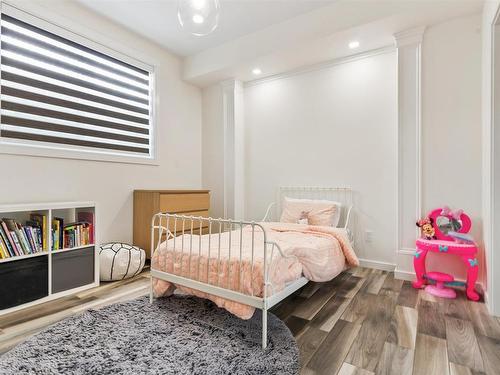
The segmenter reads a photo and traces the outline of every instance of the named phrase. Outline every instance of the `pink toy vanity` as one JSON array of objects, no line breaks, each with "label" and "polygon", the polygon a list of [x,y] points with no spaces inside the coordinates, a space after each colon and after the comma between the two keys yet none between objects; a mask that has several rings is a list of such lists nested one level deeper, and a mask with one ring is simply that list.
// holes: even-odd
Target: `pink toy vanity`
[{"label": "pink toy vanity", "polygon": [[453,237],[449,236],[448,232],[453,231],[463,234],[468,233],[471,227],[471,221],[469,217],[462,212],[455,214],[446,209],[439,208],[432,211],[429,215],[432,224],[435,230],[435,239],[420,238],[416,240],[416,251],[414,255],[414,267],[417,280],[413,282],[413,288],[422,288],[426,286],[427,278],[437,280],[437,289],[442,288],[445,282],[454,280],[452,276],[437,272],[431,273],[426,273],[426,268],[425,263],[428,252],[433,252],[446,256],[449,254],[455,254],[461,257],[467,269],[466,292],[468,298],[474,301],[479,300],[480,296],[474,289],[478,274],[478,261],[476,256],[478,251],[476,244],[472,243],[462,243],[455,241]]}]

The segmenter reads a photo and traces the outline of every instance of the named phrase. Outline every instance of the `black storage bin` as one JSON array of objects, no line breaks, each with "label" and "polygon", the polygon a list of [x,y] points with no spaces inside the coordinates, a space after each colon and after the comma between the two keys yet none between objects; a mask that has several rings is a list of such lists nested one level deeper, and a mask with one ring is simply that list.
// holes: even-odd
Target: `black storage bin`
[{"label": "black storage bin", "polygon": [[27,258],[0,263],[0,310],[20,305],[26,303],[48,296],[48,255],[42,255],[37,257]]},{"label": "black storage bin", "polygon": [[94,282],[94,248],[92,245],[91,247],[59,253],[56,250],[52,255],[52,293],[56,293],[68,290],[85,285],[90,284]]}]

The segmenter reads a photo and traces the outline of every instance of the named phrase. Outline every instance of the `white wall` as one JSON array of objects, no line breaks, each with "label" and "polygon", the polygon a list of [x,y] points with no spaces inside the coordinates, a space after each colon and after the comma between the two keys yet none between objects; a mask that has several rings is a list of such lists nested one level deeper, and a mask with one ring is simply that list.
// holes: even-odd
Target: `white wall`
[{"label": "white wall", "polygon": [[218,84],[203,89],[202,112],[203,123],[202,132],[202,183],[204,188],[211,190],[211,205],[210,216],[219,218],[224,216],[224,130],[223,107],[223,98],[222,85]]},{"label": "white wall", "polygon": [[[396,60],[394,54],[386,54],[310,72],[247,86],[245,90],[246,164],[246,219],[261,219],[268,202],[276,199],[276,188],[281,185],[351,185],[357,192],[357,201],[359,228],[357,250],[361,258],[394,264],[396,247],[395,231],[396,193],[396,114]],[[422,51],[422,208],[424,213],[445,203],[455,208],[463,208],[473,219],[473,235],[482,244],[481,179],[481,61],[480,15],[472,15],[429,26],[424,35]],[[210,135],[204,133],[204,150],[210,150],[212,158],[204,170],[204,176],[211,177],[213,184],[204,186],[220,191],[214,177],[223,165],[223,156],[215,154],[214,139],[223,139],[222,106],[218,85],[204,90],[204,114],[212,113],[210,126],[204,122],[204,132],[215,127],[219,133]],[[460,278],[464,278],[464,267],[458,259],[437,260],[430,256],[429,267],[453,273]],[[363,230],[374,230],[373,244],[364,244]],[[405,271],[413,273],[412,256],[408,253]],[[213,116],[209,103],[218,108],[217,116]],[[485,282],[484,266],[479,281]],[[479,261],[484,263],[482,253]]]},{"label": "white wall", "polygon": [[397,132],[397,83],[396,55],[394,51],[322,69],[257,84],[245,89],[246,161],[246,219],[259,219],[264,215],[267,204],[276,199],[276,189],[280,186],[350,186],[355,190],[356,216],[359,230],[373,230],[373,244],[366,244],[358,233],[356,251],[361,258],[394,264],[395,244]]},{"label": "white wall", "polygon": [[[494,150],[500,147],[499,132],[493,128],[499,128],[495,121],[498,116],[499,105],[497,100],[493,100],[500,93],[500,82],[498,72],[500,68],[500,43],[499,34],[500,27],[497,18],[500,7],[500,0],[485,2],[482,21],[482,69],[483,77],[482,88],[483,136],[482,140],[483,154],[483,223],[484,243],[487,266],[487,282],[488,296],[487,300],[490,311],[495,315],[500,316],[500,266],[500,257],[495,250],[500,242],[500,235],[495,229],[495,223],[500,219],[500,174],[495,172],[494,166],[499,160],[499,152]],[[495,76],[495,82],[492,81]]]},{"label": "white wall", "polygon": [[[471,233],[482,244],[482,186],[481,111],[481,53],[480,14],[451,20],[428,28],[425,32],[422,53],[422,205],[424,213],[446,204],[453,208],[462,208],[471,216],[473,227]],[[451,272],[457,277],[465,278],[465,268],[458,258],[448,257],[445,262],[440,256],[429,257],[428,268]],[[485,262],[482,253],[479,259],[482,265],[480,279],[484,281]]]},{"label": "white wall", "polygon": [[201,90],[181,81],[181,60],[150,42],[71,2],[63,1],[20,1],[13,4],[82,35],[89,35],[89,28],[96,41],[156,66],[157,94],[157,132],[159,152],[157,166],[22,156],[0,154],[0,164],[2,172],[2,182],[0,186],[1,204],[12,203],[83,200],[95,201],[99,206],[99,229],[101,241],[118,240],[132,242],[132,225],[133,189],[201,188]]}]

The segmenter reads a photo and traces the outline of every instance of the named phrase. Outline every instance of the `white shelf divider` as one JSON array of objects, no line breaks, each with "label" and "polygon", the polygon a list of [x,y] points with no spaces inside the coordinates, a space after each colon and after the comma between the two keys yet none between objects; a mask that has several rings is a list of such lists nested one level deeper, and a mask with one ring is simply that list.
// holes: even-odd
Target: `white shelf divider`
[{"label": "white shelf divider", "polygon": [[20,260],[30,258],[47,255],[48,257],[49,253],[48,251],[39,251],[41,252],[31,254],[27,254],[19,256],[11,257],[3,259],[0,259],[0,264],[3,263]]},{"label": "white shelf divider", "polygon": [[70,248],[65,248],[57,250],[52,250],[50,251],[54,254],[67,252],[91,247],[95,247],[95,244],[90,244],[86,245],[83,245]]}]

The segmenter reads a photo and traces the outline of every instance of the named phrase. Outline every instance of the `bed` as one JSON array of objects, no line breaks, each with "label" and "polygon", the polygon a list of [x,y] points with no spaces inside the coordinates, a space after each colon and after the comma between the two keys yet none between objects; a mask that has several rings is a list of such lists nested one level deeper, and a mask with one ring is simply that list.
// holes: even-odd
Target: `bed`
[{"label": "bed", "polygon": [[[267,310],[303,286],[309,281],[329,281],[348,266],[355,266],[359,263],[352,247],[352,232],[349,228],[352,205],[352,190],[345,188],[302,188],[279,188],[278,203],[269,206],[262,222],[253,222],[218,219],[159,213],[153,217],[151,239],[152,243],[151,284],[150,303],[155,297],[172,295],[176,287],[186,293],[209,299],[242,319],[250,319],[256,308],[262,310],[262,348],[267,347]],[[314,198],[314,202],[324,201],[334,195],[338,204],[338,212],[328,213],[337,226],[327,225],[320,221],[311,224],[314,215],[310,215],[309,221],[287,222],[268,221],[280,215],[282,220],[288,211],[280,206],[298,197],[301,203],[306,198]]]}]

